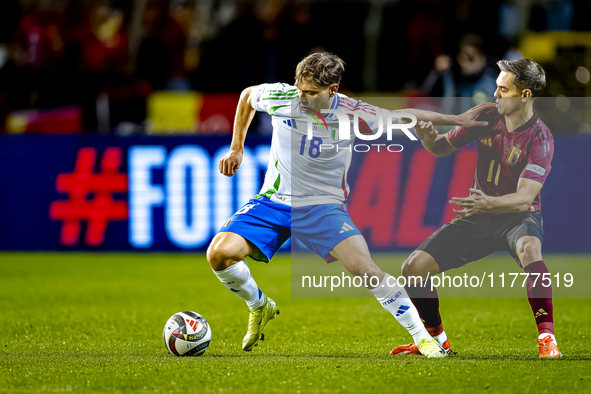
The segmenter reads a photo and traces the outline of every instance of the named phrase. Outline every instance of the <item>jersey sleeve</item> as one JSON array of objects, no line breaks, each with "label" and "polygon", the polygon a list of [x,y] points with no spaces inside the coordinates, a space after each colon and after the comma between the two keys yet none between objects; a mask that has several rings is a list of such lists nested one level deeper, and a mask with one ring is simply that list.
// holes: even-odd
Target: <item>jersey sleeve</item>
[{"label": "jersey sleeve", "polygon": [[482,121],[487,121],[490,125],[483,127],[475,127],[469,128],[457,126],[447,133],[448,139],[454,148],[458,149],[478,139],[481,132],[483,132],[492,127],[495,121],[495,116],[498,116],[496,109],[489,109],[484,111],[478,116],[477,120]]},{"label": "jersey sleeve", "polygon": [[470,143],[478,138],[478,133],[475,129],[477,128],[468,128],[457,126],[450,130],[447,134],[448,139],[451,144],[454,148],[458,149]]},{"label": "jersey sleeve", "polygon": [[365,103],[361,102],[359,110],[357,113],[359,117],[363,120],[363,122],[359,121],[360,125],[360,132],[364,134],[372,134],[378,131],[380,128],[384,129],[388,111],[382,109],[378,107]]},{"label": "jersey sleeve", "polygon": [[527,163],[519,177],[533,180],[543,184],[549,173],[552,167],[551,163],[554,151],[554,145],[553,140],[550,134],[543,130],[539,130],[534,138],[533,137],[528,157]]},{"label": "jersey sleeve", "polygon": [[381,108],[358,100],[353,99],[342,94],[338,94],[338,108],[340,111],[344,111],[351,117],[356,116],[360,134],[373,134],[381,128],[383,129],[386,123],[387,115],[390,111]]},{"label": "jersey sleeve", "polygon": [[292,100],[299,97],[298,89],[290,85],[281,83],[274,83],[272,84],[263,84],[258,86],[255,90],[253,103],[255,110],[262,112],[266,112],[270,115],[291,117],[291,108]]}]

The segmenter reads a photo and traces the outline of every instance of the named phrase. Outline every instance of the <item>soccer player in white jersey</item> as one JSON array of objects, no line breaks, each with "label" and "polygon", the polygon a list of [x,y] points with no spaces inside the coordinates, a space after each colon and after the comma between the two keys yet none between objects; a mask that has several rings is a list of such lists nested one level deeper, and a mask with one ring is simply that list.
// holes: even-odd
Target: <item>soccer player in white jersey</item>
[{"label": "soccer player in white jersey", "polygon": [[[360,113],[369,128],[375,130],[379,124],[378,119],[385,110],[352,99],[337,92],[345,63],[333,53],[315,53],[302,60],[296,68],[295,86],[281,83],[260,85],[247,88],[241,94],[236,114],[230,151],[220,160],[219,171],[226,176],[234,176],[242,162],[244,142],[248,128],[256,111],[263,111],[272,115],[273,133],[269,164],[261,192],[235,213],[221,228],[212,241],[207,252],[208,261],[219,280],[233,292],[245,300],[250,310],[248,329],[242,344],[244,350],[249,351],[260,340],[266,324],[280,312],[276,303],[259,289],[244,259],[248,256],[255,260],[268,262],[285,241],[292,235],[325,260],[338,259],[353,276],[375,278],[377,282],[365,281],[366,286],[383,306],[408,330],[423,355],[430,357],[444,357],[448,354],[427,332],[416,309],[401,286],[372,260],[366,242],[343,207],[349,192],[346,178],[351,156],[349,149],[355,137],[340,141],[330,140],[333,145],[338,144],[340,149],[320,149],[320,145],[330,134],[339,121],[334,114],[320,115],[320,108],[340,109],[350,114]],[[488,106],[482,105],[457,117],[427,111],[405,110],[420,119],[438,124],[451,124],[469,126],[486,124],[475,120],[477,115]],[[313,117],[316,124],[313,139],[307,138],[307,123]]]}]

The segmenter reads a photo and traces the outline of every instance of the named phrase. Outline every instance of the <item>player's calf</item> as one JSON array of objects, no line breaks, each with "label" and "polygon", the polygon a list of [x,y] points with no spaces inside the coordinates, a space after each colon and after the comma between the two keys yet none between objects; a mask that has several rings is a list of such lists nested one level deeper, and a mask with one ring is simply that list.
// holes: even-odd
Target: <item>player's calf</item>
[{"label": "player's calf", "polygon": [[279,313],[279,309],[273,301],[267,297],[259,288],[251,274],[249,267],[243,259],[253,252],[247,241],[239,235],[229,232],[222,232],[215,236],[207,251],[207,258],[216,276],[228,289],[245,301],[250,311],[249,323],[247,333],[243,341],[243,350],[250,350],[259,340],[266,323]]},{"label": "player's calf", "polygon": [[364,239],[361,235],[354,235],[344,240],[334,247],[331,253],[339,260],[351,275],[362,278],[364,286],[371,290],[375,288],[384,277],[385,273],[373,260],[370,255],[367,245]]},{"label": "player's calf", "polygon": [[417,344],[421,339],[426,339],[430,340],[431,338],[422,323],[416,309],[408,297],[404,288],[398,284],[395,278],[384,272],[381,269],[371,258],[367,245],[364,239],[361,235],[354,235],[340,242],[331,252],[342,262],[344,267],[353,275],[362,276],[366,275],[370,278],[366,286],[374,295],[383,308],[390,312],[401,325],[407,329]]}]

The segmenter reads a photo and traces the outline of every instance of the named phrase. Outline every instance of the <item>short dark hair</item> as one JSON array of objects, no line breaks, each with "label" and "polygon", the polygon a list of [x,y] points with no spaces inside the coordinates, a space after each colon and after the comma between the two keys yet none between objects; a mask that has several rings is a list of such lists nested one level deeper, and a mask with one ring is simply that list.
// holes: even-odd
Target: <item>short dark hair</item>
[{"label": "short dark hair", "polygon": [[345,67],[345,62],[337,56],[328,52],[322,52],[309,55],[305,58],[297,65],[295,78],[296,82],[304,80],[309,80],[314,86],[321,87],[325,87],[335,83],[340,83]]},{"label": "short dark hair", "polygon": [[471,46],[477,49],[480,53],[481,54],[485,55],[485,43],[483,39],[480,35],[472,33],[467,33],[467,34],[463,36],[460,40],[459,45],[459,47],[466,46]]},{"label": "short dark hair", "polygon": [[513,73],[515,76],[514,84],[520,89],[530,89],[534,98],[542,91],[546,84],[546,79],[545,72],[539,64],[530,59],[521,59],[513,61],[501,60],[496,63],[502,71]]}]

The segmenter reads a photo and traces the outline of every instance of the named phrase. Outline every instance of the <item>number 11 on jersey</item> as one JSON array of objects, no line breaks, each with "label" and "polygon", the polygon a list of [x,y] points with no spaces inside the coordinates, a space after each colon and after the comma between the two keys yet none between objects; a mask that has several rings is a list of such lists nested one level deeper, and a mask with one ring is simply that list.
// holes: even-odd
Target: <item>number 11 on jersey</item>
[{"label": "number 11 on jersey", "polygon": [[[487,178],[487,182],[491,182],[492,180],[495,163],[495,162],[494,158],[490,163],[489,170]],[[498,186],[499,178],[501,170],[501,167],[500,162],[497,167],[496,174],[494,182],[494,184]]]}]

